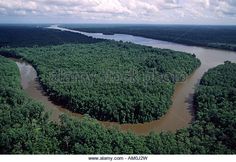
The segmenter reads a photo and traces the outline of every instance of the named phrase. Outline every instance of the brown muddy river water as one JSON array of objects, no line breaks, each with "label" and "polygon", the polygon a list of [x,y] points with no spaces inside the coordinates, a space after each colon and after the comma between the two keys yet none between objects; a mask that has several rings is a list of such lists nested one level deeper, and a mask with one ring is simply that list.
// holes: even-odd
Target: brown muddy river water
[{"label": "brown muddy river water", "polygon": [[[168,131],[174,132],[179,129],[188,127],[194,119],[193,97],[194,91],[204,73],[209,69],[224,63],[224,61],[228,60],[232,62],[236,62],[236,52],[227,51],[208,48],[191,46],[162,41],[140,37],[122,34],[108,35],[104,35],[100,33],[89,33],[76,31],[58,27],[59,26],[51,26],[50,28],[56,30],[61,30],[69,32],[81,33],[90,36],[97,38],[109,39],[127,41],[132,42],[138,44],[156,47],[161,48],[169,49],[191,53],[195,54],[197,58],[199,58],[201,62],[201,66],[183,82],[177,83],[176,85],[174,94],[172,98],[173,103],[167,113],[163,117],[158,120],[141,124],[120,124],[112,122],[99,122],[107,127],[114,126],[119,128],[124,131],[130,131],[140,135],[145,135],[151,132],[155,132]],[[15,60],[20,70],[21,78],[21,83],[23,88],[28,95],[32,98],[42,103],[46,106],[46,111],[50,113],[50,119],[54,121],[58,121],[61,114],[67,114],[71,116],[77,117],[81,117],[81,114],[73,113],[61,106],[55,104],[44,94],[38,81],[36,72],[33,67],[29,64],[23,61]]]}]

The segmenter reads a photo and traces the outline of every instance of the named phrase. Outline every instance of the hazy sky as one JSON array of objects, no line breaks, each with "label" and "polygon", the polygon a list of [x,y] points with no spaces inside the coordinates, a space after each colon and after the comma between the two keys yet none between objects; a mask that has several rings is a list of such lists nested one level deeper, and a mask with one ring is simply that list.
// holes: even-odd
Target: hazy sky
[{"label": "hazy sky", "polygon": [[0,23],[140,23],[163,24],[236,24],[236,0],[0,0]]}]

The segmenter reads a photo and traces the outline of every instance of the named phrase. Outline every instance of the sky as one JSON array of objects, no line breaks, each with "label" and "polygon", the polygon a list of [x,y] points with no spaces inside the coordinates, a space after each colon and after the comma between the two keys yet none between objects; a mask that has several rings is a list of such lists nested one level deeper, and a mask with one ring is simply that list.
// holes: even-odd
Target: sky
[{"label": "sky", "polygon": [[236,25],[236,0],[0,0],[0,23],[107,23],[142,24],[191,24]]}]

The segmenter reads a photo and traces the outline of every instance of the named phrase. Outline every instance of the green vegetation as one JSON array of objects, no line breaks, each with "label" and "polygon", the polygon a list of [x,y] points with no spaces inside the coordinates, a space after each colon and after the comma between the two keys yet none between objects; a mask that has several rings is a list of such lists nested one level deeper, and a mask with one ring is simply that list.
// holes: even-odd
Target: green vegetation
[{"label": "green vegetation", "polygon": [[93,43],[102,41],[106,41],[104,40],[96,39],[89,37],[83,35],[78,33],[64,32],[62,31],[49,29],[40,27],[30,26],[9,26],[3,25],[5,26],[0,26],[0,48],[3,47],[29,47],[38,46],[57,45],[67,43]]},{"label": "green vegetation", "polygon": [[227,61],[224,65],[221,65],[208,71],[208,73],[203,76],[200,86],[196,94],[196,100],[195,98],[197,109],[197,114],[196,118],[200,125],[205,125],[202,130],[195,133],[201,138],[205,137],[206,138],[210,138],[211,143],[202,142],[201,144],[202,146],[207,145],[207,146],[212,145],[212,151],[214,150],[223,151],[220,149],[227,150],[235,150],[236,146],[236,85],[236,63],[231,63]]},{"label": "green vegetation", "polygon": [[[152,133],[146,136],[138,136],[131,133],[123,133],[115,128],[107,129],[102,126],[95,120],[86,115],[83,119],[72,119],[66,116],[61,116],[61,122],[56,124],[50,121],[42,105],[26,96],[21,88],[18,68],[14,62],[1,56],[0,58],[0,154],[130,154],[236,154],[236,148],[236,68],[236,64],[228,62],[210,70],[203,77],[195,95],[196,119],[189,128],[180,130],[175,133],[164,132],[160,133]],[[116,120],[120,122],[141,122],[155,119],[165,112],[169,106],[174,84],[177,81],[182,80],[199,65],[199,61],[193,56],[184,53],[167,50],[163,50],[126,43],[109,41],[92,44],[68,44],[57,46],[26,48],[5,48],[1,49],[0,55],[22,58],[32,63],[40,76],[40,81],[51,98],[69,106],[74,110],[102,120]],[[17,38],[14,44],[13,37],[9,43],[10,47],[27,46],[39,46],[50,45],[49,37],[44,36],[47,42],[40,44],[42,39],[26,43],[23,38]],[[66,42],[63,32],[57,31],[64,36],[54,44],[62,44]]]},{"label": "green vegetation", "polygon": [[53,46],[38,48],[18,48],[13,55],[17,56],[21,56],[29,62],[33,64],[38,72],[41,82],[45,90],[52,99],[67,106],[70,110],[84,114],[88,114],[92,117],[101,120],[116,121],[122,123],[133,123],[149,121],[157,119],[166,113],[171,103],[171,97],[173,93],[175,82],[182,80],[196,69],[200,65],[200,61],[194,57],[196,56],[180,52],[176,52],[169,50],[164,50],[132,44],[133,43],[114,42],[110,41],[105,43],[70,45]]},{"label": "green vegetation", "polygon": [[229,154],[236,153],[236,93],[236,64],[234,63],[227,62],[223,65],[220,65],[215,68],[209,70],[203,77],[195,95],[196,113],[196,118],[193,124],[187,129],[181,130],[174,134],[152,134],[146,137],[146,144],[147,146],[153,154],[164,153],[175,153],[208,154]]},{"label": "green vegetation", "polygon": [[43,107],[39,104],[31,100],[25,96],[21,89],[20,84],[20,78],[18,69],[15,63],[4,58],[0,55],[0,72],[1,76],[0,81],[0,154],[11,153],[50,153],[58,153],[58,143],[55,139],[55,133],[53,129],[54,125],[46,123],[46,117],[43,112]]},{"label": "green vegetation", "polygon": [[43,154],[56,154],[64,153],[69,154],[137,154],[151,153],[145,145],[145,138],[135,136],[129,133],[121,133],[114,129],[106,129],[93,120],[85,117],[84,119],[73,120],[65,116],[62,115],[61,124],[57,125],[49,121],[47,115],[43,110],[43,106],[27,97],[21,90],[19,80],[20,76],[16,65],[14,62],[0,56],[0,71],[1,75],[0,86],[0,154]]},{"label": "green vegetation", "polygon": [[127,34],[149,38],[156,39],[173,42],[184,44],[216,48],[236,51],[236,26],[202,26],[194,25],[196,26],[186,25],[64,25],[65,27],[74,28],[72,29],[88,32],[92,32],[108,34]]},{"label": "green vegetation", "polygon": [[0,56],[0,73],[1,71],[0,90],[0,154],[17,154],[21,153],[28,154],[40,154],[44,153],[49,154],[61,153],[72,154],[162,154],[209,154],[218,153],[223,154],[236,153],[235,128],[235,106],[236,64],[227,62],[225,65],[221,65],[211,70],[205,74],[198,89],[195,100],[197,108],[196,116],[196,120],[190,128],[181,130],[176,133],[162,133],[158,134],[152,133],[147,136],[136,136],[130,133],[122,133],[114,129],[105,129],[95,121],[87,117],[83,119],[73,119],[63,116],[60,124],[58,125],[48,121],[47,115],[43,111],[43,107],[39,104],[26,97],[20,88],[19,78],[20,78],[16,65],[12,62]]}]

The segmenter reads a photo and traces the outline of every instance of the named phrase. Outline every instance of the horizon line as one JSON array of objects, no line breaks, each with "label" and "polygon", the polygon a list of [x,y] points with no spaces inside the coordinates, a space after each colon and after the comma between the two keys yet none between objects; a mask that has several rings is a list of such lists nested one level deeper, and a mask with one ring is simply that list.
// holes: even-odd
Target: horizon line
[{"label": "horizon line", "polygon": [[39,23],[33,23],[27,22],[19,23],[11,22],[7,23],[3,22],[5,23],[0,22],[0,25],[50,25],[48,24],[53,25],[94,25],[92,24],[101,25],[171,25],[188,26],[236,26],[236,24],[191,24],[185,23],[187,24],[179,23],[158,23],[160,24],[156,23],[105,23],[95,22],[79,23],[49,23],[45,22]]}]

